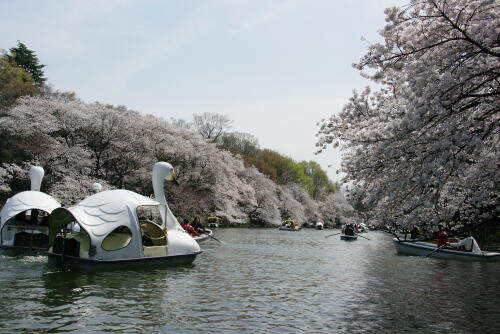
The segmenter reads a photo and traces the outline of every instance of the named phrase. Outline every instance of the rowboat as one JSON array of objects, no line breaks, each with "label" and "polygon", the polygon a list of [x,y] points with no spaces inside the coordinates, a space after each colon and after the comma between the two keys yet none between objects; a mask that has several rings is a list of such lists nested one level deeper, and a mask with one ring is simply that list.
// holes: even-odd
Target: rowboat
[{"label": "rowboat", "polygon": [[194,237],[194,240],[198,242],[198,243],[203,242],[211,238],[213,231],[209,229],[205,229],[205,232],[201,234],[197,237]]},{"label": "rowboat", "polygon": [[500,253],[492,252],[487,252],[481,251],[476,253],[474,252],[442,248],[438,250],[436,244],[423,241],[411,241],[397,240],[396,237],[393,241],[398,254],[421,256],[426,256],[439,259],[470,261],[500,261]]},{"label": "rowboat", "polygon": [[358,236],[356,235],[353,236],[349,235],[341,234],[340,237],[341,240],[349,241],[353,241],[357,240]]},{"label": "rowboat", "polygon": [[[56,208],[49,217],[49,248],[48,252],[49,264],[89,269],[100,268],[107,269],[127,267],[158,266],[166,266],[192,263],[201,251],[199,245],[180,225],[168,206],[164,192],[164,180],[175,181],[175,174],[172,166],[165,162],[157,162],[153,169],[153,185],[155,199],[127,190],[119,189],[100,192],[86,198],[74,206],[67,208]],[[156,222],[140,218],[137,213],[143,206],[160,213],[161,221]]]}]

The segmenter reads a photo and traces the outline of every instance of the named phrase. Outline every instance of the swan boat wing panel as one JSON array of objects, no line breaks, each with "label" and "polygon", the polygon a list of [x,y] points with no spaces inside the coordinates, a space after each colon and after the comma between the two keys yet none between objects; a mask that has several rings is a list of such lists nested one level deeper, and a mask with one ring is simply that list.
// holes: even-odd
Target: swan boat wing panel
[{"label": "swan boat wing panel", "polygon": [[97,239],[101,239],[119,226],[125,226],[131,228],[135,223],[135,217],[131,216],[130,211],[135,212],[136,208],[140,206],[157,206],[160,204],[153,199],[125,190],[108,190],[88,197],[80,202],[76,205],[65,210],[71,213],[71,217],[65,214],[59,213],[59,217],[51,217],[54,222],[56,220],[61,221],[61,227],[66,223],[73,218],[90,234]]},{"label": "swan boat wing panel", "polygon": [[54,209],[61,207],[61,204],[51,196],[45,193],[37,191],[25,191],[19,193],[8,199],[1,211],[0,216],[1,222],[1,226],[10,219],[16,215],[22,212],[27,210],[34,209],[42,210],[50,214]]}]

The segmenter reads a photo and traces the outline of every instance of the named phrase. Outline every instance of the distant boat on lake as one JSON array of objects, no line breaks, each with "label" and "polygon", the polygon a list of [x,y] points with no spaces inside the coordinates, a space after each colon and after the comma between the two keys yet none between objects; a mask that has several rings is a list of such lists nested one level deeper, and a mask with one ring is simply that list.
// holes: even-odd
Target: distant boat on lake
[{"label": "distant boat on lake", "polygon": [[301,225],[300,227],[297,221],[298,220],[288,219],[284,221],[283,220],[281,227],[280,225],[279,230],[286,231],[300,231],[301,229]]}]

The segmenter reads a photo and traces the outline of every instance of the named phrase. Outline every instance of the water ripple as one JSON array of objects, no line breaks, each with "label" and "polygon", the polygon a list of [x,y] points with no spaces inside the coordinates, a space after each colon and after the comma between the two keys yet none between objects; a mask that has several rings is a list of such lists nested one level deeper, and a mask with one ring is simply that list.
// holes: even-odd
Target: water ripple
[{"label": "water ripple", "polygon": [[219,229],[215,235],[226,242],[222,245],[210,241],[202,246],[204,253],[190,266],[149,270],[128,270],[104,272],[89,272],[60,270],[48,267],[44,257],[9,258],[1,257],[0,284],[3,288],[0,297],[0,333],[20,332],[143,333],[395,333],[499,333],[500,302],[499,287],[500,263],[465,263],[396,255],[389,237],[382,233],[369,233],[370,241],[344,242],[335,237],[323,238],[331,232],[306,230],[296,233],[259,229]]}]

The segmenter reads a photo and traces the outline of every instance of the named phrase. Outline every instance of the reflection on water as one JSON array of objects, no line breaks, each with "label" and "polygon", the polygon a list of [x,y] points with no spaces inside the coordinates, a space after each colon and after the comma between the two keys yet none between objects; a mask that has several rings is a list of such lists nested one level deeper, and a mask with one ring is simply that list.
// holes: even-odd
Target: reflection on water
[{"label": "reflection on water", "polygon": [[354,242],[339,241],[338,236],[324,239],[331,231],[304,230],[299,233],[265,229],[218,229],[215,235],[226,243],[209,242],[201,246],[205,252],[192,265],[183,267],[99,272],[69,271],[48,267],[43,257],[10,258],[0,257],[1,270],[0,275],[0,332],[92,332],[245,333],[500,333],[500,281],[500,263],[467,263],[396,255],[388,235],[378,232],[364,234],[372,240],[359,239]]}]

